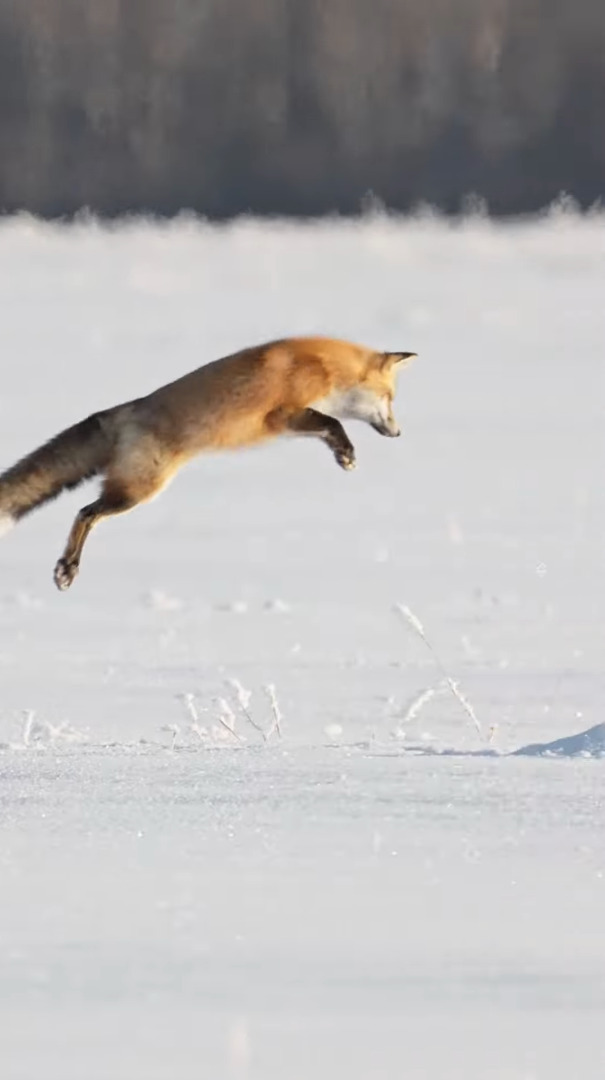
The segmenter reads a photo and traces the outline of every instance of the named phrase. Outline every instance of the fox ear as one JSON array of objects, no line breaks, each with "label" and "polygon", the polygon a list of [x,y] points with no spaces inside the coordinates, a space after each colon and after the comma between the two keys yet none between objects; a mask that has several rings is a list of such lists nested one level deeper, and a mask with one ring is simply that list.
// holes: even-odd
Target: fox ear
[{"label": "fox ear", "polygon": [[386,352],[381,354],[382,359],[381,366],[388,370],[395,368],[399,369],[408,366],[417,355],[415,352]]}]

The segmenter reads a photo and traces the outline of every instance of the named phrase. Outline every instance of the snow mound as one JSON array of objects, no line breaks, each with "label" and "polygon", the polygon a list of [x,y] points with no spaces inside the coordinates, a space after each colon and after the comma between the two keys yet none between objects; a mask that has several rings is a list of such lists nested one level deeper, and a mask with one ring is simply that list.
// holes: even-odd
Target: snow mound
[{"label": "snow mound", "polygon": [[592,757],[596,758],[605,757],[605,723],[600,723],[585,731],[546,743],[529,744],[514,751],[514,756],[546,756],[569,757]]}]

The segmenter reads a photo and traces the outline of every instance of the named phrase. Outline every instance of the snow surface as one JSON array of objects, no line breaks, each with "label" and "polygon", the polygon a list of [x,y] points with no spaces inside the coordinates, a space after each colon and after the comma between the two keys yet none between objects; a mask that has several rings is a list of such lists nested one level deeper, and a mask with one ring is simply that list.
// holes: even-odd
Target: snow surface
[{"label": "snow surface", "polygon": [[2,1080],[574,1080],[605,1076],[605,818],[603,798],[604,498],[603,384],[605,219],[559,212],[532,223],[497,226],[478,218],[453,226],[437,220],[211,225],[197,223],[53,226],[18,217],[0,226],[1,453],[3,466],[85,414],[147,391],[217,355],[283,334],[322,332],[421,354],[400,380],[397,408],[406,436],[395,443],[351,423],[360,467],[347,476],[322,446],[302,440],[197,461],[155,503],[99,528],[86,548],[80,576],[68,594],[56,593],[50,575],[73,515],[90,493],[81,489],[34,515],[2,539],[0,567],[0,996]]}]

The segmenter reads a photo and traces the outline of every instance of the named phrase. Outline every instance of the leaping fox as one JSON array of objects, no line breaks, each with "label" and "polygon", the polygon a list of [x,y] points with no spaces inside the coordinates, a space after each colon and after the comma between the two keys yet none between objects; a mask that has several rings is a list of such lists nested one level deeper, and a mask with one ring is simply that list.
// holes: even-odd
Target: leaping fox
[{"label": "leaping fox", "polygon": [[64,551],[54,569],[54,582],[61,591],[69,588],[78,572],[83,546],[92,528],[103,518],[126,512],[157,495],[182,465],[202,451],[249,446],[282,434],[315,436],[327,444],[341,468],[348,470],[355,468],[355,450],[338,417],[365,420],[381,435],[393,437],[401,434],[392,411],[396,373],[417,355],[412,352],[382,352],[344,341],[315,337],[284,339],[244,350],[206,365],[141,398],[95,413],[59,434],[0,475],[0,525],[9,526],[33,510],[98,473],[105,477],[99,498],[79,511],[71,528]]}]

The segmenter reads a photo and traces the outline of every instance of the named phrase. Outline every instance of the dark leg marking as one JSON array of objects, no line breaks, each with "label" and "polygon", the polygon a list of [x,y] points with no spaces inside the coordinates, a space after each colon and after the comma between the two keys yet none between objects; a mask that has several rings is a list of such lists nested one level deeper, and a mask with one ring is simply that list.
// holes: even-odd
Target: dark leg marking
[{"label": "dark leg marking", "polygon": [[352,470],[356,467],[355,450],[342,425],[338,420],[313,409],[309,408],[288,419],[287,428],[296,433],[312,435],[321,439],[332,451],[338,464],[345,470]]}]

